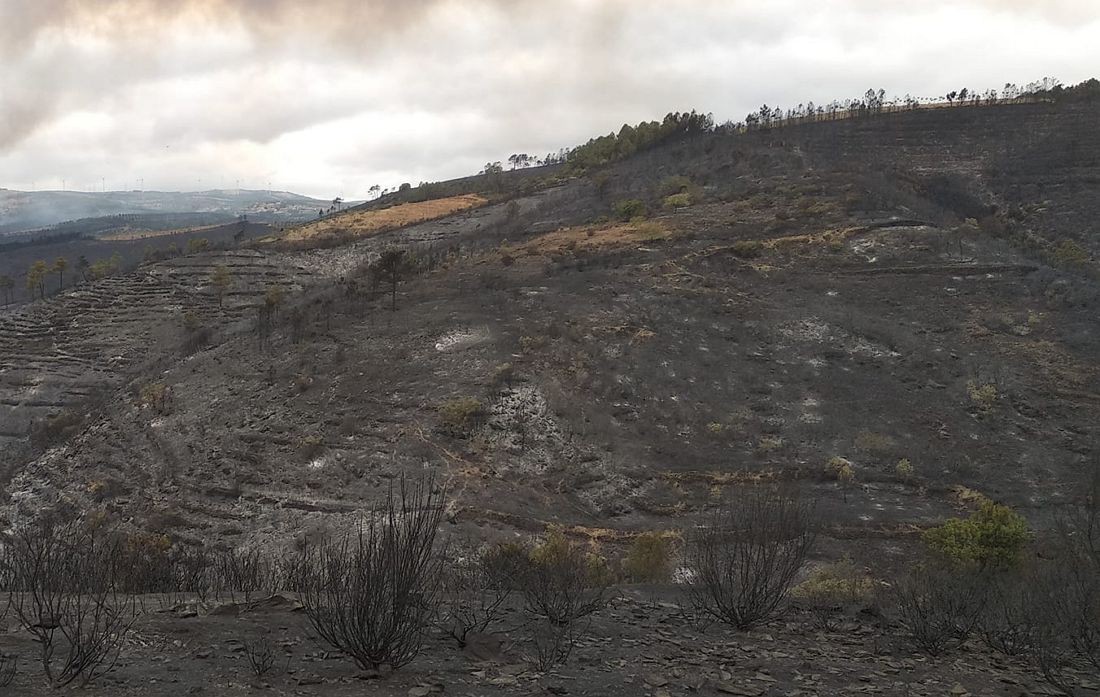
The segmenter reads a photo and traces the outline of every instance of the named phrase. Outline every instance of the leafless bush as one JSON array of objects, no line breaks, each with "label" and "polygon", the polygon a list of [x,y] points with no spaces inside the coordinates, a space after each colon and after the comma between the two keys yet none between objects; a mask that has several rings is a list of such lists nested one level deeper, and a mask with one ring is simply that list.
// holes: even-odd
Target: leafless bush
[{"label": "leafless bush", "polygon": [[274,666],[276,658],[276,650],[270,641],[265,636],[254,640],[247,640],[243,642],[244,651],[250,667],[256,678],[263,678]]},{"label": "leafless bush", "polygon": [[1007,656],[1013,657],[1023,655],[1032,649],[1040,629],[1039,624],[1041,619],[1035,611],[1044,604],[1044,580],[1037,569],[1025,572],[1008,572],[998,574],[990,578],[983,610],[976,626],[976,634],[988,647]]},{"label": "leafless bush", "polygon": [[955,566],[934,562],[927,562],[916,567],[908,576],[897,583],[894,594],[899,617],[913,644],[929,655],[936,656],[962,645],[974,631],[984,607],[986,578],[979,573]]},{"label": "leafless bush", "polygon": [[0,687],[7,687],[13,682],[17,671],[18,655],[6,655],[0,652]]},{"label": "leafless bush", "polygon": [[443,494],[434,492],[431,479],[410,485],[403,480],[395,493],[392,488],[382,506],[371,513],[355,532],[304,545],[295,574],[306,616],[321,638],[366,670],[377,670],[385,664],[394,669],[409,663],[419,652],[425,630],[438,608],[441,561],[435,549],[437,529],[443,514]]},{"label": "leafless bush", "polygon": [[118,567],[123,557],[118,538],[82,521],[63,522],[51,517],[17,530],[3,546],[4,566],[9,569],[11,609],[21,626],[32,635],[39,646],[43,668],[50,685],[60,687],[75,683],[84,685],[108,672],[115,665],[121,645],[136,617],[134,597],[122,594],[116,580]]},{"label": "leafless bush", "polygon": [[[516,564],[512,546],[497,545],[477,551],[467,558],[459,560],[445,568],[443,572],[444,601],[440,619],[440,627],[461,646],[465,646],[467,637],[471,633],[483,633],[500,618],[506,603],[515,590],[521,568]],[[526,555],[521,548],[520,554]]]},{"label": "leafless bush", "polygon": [[570,622],[562,624],[556,623],[540,617],[527,625],[528,649],[527,659],[540,671],[544,671],[567,662],[575,647],[577,637],[580,632],[577,622]]},{"label": "leafless bush", "polygon": [[228,592],[232,601],[237,603],[237,596],[241,596],[245,605],[250,605],[254,595],[266,588],[271,588],[273,571],[270,561],[262,551],[255,547],[224,550],[217,555],[215,562],[219,590]]},{"label": "leafless bush", "polygon": [[1022,582],[1030,584],[1025,591],[1027,604],[1023,611],[1030,612],[1031,627],[1027,656],[1049,684],[1067,695],[1074,695],[1073,680],[1066,670],[1079,660],[1077,641],[1074,635],[1079,631],[1082,611],[1072,593],[1066,593],[1072,581],[1072,571],[1061,566],[1058,560],[1043,567],[1032,577]]},{"label": "leafless bush", "polygon": [[174,565],[170,555],[171,542],[166,536],[130,534],[119,539],[119,552],[120,556],[116,578],[120,591],[133,594],[158,593],[169,593],[175,590]]},{"label": "leafless bush", "polygon": [[688,597],[696,611],[740,629],[747,629],[781,616],[787,608],[790,590],[816,539],[814,505],[794,492],[775,489],[757,489],[749,491],[716,512],[710,525],[701,529],[689,538],[687,558],[692,571],[687,584]]},{"label": "leafless bush", "polygon": [[1052,609],[1070,638],[1074,651],[1095,669],[1100,671],[1100,468],[1094,472],[1083,502],[1059,519],[1057,527],[1056,562],[1061,575],[1060,584],[1064,591],[1053,596],[1057,603]]},{"label": "leafless bush", "polygon": [[530,614],[560,625],[572,623],[605,607],[610,599],[613,578],[604,558],[589,553],[580,546],[569,541],[559,532],[553,532],[544,543],[533,550],[518,576],[526,610]]},{"label": "leafless bush", "polygon": [[210,554],[204,547],[185,547],[178,551],[175,558],[173,567],[175,588],[179,593],[192,594],[201,602],[205,602],[209,596],[213,580],[214,564]]}]

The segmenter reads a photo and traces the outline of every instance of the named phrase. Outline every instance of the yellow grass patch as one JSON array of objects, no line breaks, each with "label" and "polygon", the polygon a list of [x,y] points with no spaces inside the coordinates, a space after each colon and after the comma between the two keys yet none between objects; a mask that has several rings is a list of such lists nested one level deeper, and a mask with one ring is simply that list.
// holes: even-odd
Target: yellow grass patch
[{"label": "yellow grass patch", "polygon": [[489,200],[475,193],[414,203],[404,203],[387,208],[352,212],[336,215],[288,230],[281,240],[293,242],[309,240],[320,237],[363,237],[379,231],[398,228],[440,218],[485,205]]},{"label": "yellow grass patch", "polygon": [[660,221],[641,221],[604,225],[594,225],[566,228],[541,235],[523,243],[501,247],[501,252],[517,259],[535,256],[548,256],[558,254],[575,252],[579,250],[589,251],[606,248],[637,245],[667,239],[671,234],[668,228]]},{"label": "yellow grass patch", "polygon": [[829,230],[821,232],[789,236],[760,240],[762,246],[767,249],[778,250],[799,246],[812,245],[828,245],[835,242],[842,243],[853,235],[861,231],[861,228],[854,227],[841,230]]}]

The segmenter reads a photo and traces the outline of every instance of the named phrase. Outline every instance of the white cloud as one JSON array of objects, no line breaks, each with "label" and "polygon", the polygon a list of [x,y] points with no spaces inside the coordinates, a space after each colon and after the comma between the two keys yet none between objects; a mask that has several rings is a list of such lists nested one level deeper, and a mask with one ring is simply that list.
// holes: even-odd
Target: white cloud
[{"label": "white cloud", "polygon": [[38,0],[34,3],[0,0],[0,170],[0,187],[97,186],[101,178],[122,189],[142,178],[149,189],[224,185],[271,186],[322,196],[361,197],[367,186],[459,176],[512,152],[544,153],[667,111],[695,108],[735,121],[762,102],[787,105],[857,96],[873,85],[893,93],[934,95],[965,86],[980,89],[1052,75],[1072,83],[1086,78],[1100,65],[1100,7],[1090,0],[987,0],[914,2],[898,0],[776,0],[767,3],[722,0],[422,0],[399,2],[260,0]]}]

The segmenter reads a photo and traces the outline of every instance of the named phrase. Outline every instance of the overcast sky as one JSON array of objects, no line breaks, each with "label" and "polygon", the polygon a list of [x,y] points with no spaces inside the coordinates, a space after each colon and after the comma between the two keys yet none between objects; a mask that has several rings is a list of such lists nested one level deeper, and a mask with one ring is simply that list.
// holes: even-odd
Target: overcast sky
[{"label": "overcast sky", "polygon": [[0,188],[78,190],[135,188],[181,190],[233,187],[284,189],[322,197],[362,198],[371,184],[386,186],[465,175],[514,152],[544,154],[637,121],[692,108],[736,121],[763,102],[787,106],[810,100],[821,103],[881,87],[890,95],[936,96],[963,87],[985,89],[1052,76],[1071,84],[1100,74],[1100,0],[506,0],[0,0]]}]

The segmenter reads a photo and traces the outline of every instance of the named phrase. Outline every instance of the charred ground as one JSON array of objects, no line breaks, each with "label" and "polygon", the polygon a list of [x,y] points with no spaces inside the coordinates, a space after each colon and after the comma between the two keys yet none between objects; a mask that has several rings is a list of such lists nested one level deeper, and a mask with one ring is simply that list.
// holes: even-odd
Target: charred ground
[{"label": "charred ground", "polygon": [[[582,174],[560,169],[541,179],[526,174],[514,191],[474,177],[470,191],[484,201],[458,214],[348,235],[311,246],[285,238],[150,264],[0,317],[0,435],[4,443],[5,515],[10,523],[60,503],[98,511],[181,544],[260,546],[278,555],[298,538],[355,520],[398,476],[434,473],[448,488],[448,536],[511,540],[552,524],[616,557],[636,534],[693,527],[727,493],[759,481],[794,482],[817,498],[825,522],[818,562],[849,555],[876,578],[889,580],[919,545],[919,531],[966,510],[976,492],[1021,511],[1037,530],[1080,495],[1094,462],[1100,421],[1100,285],[1097,284],[1100,142],[1097,101],[927,110],[737,134],[678,138],[629,158]],[[879,650],[868,624],[854,634],[819,638],[853,654],[806,683],[823,663],[802,653],[815,668],[763,650],[774,638],[780,655],[819,649],[800,647],[795,624],[760,639],[752,660],[727,655],[736,636],[711,632],[696,637],[710,692],[732,673],[764,690],[823,692],[865,683],[886,694],[941,694],[959,679],[975,692],[1016,695],[1029,677],[977,655],[948,668],[925,669],[906,658],[872,657]],[[604,617],[596,636],[620,638],[613,658],[592,646],[561,688],[585,691],[568,680],[600,674],[591,694],[689,689],[696,672],[648,682],[630,647],[648,647],[656,627],[679,623],[663,592],[635,594],[620,610],[624,628]],[[397,286],[396,311],[362,273],[384,248],[401,247],[420,260]],[[195,629],[150,625],[150,633],[196,632],[170,660],[189,660],[196,646],[222,641]],[[477,676],[478,694],[516,689],[496,668]],[[235,680],[233,649],[206,686]],[[469,671],[428,659],[418,674],[453,671],[445,683]],[[829,461],[843,458],[856,476],[837,480]],[[637,649],[660,667],[687,659]],[[212,279],[223,266],[232,279],[220,292]],[[251,618],[261,625],[293,621],[260,613]],[[133,682],[147,677],[124,666],[117,672]]]}]

